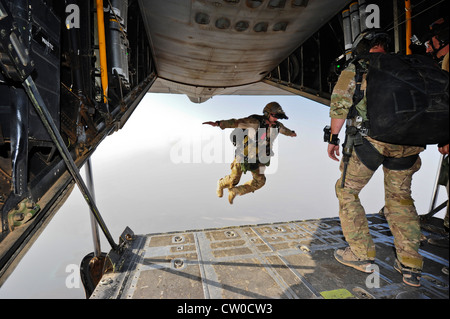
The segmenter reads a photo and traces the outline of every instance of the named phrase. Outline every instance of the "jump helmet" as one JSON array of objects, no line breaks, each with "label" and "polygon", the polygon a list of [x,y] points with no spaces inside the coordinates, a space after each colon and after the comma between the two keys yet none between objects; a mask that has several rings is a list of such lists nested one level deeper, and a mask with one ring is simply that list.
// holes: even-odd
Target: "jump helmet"
[{"label": "jump helmet", "polygon": [[271,114],[278,119],[288,119],[288,118],[279,104],[280,103],[274,102],[270,102],[264,107],[263,112],[264,116],[265,116],[268,118],[270,114]]},{"label": "jump helmet", "polygon": [[381,45],[384,47],[385,51],[389,51],[389,47],[390,39],[389,35],[381,31],[377,30],[370,30],[363,32],[358,35],[353,43],[352,48],[352,53],[354,57],[363,54],[367,54],[371,48],[377,45]]}]

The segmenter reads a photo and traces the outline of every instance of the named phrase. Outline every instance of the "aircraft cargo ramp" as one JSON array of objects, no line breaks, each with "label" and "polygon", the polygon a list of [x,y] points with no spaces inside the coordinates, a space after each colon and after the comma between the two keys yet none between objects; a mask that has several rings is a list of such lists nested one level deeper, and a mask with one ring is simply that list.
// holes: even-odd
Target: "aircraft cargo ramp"
[{"label": "aircraft cargo ramp", "polygon": [[[402,282],[402,276],[393,267],[395,256],[392,236],[386,221],[381,214],[368,215],[371,232],[378,250],[373,274],[366,274],[340,264],[333,257],[334,249],[346,246],[338,218],[312,220],[178,232],[144,235],[135,235],[127,228],[121,238],[128,242],[128,248],[115,264],[115,268],[103,276],[90,297],[94,299],[138,299],[142,298],[181,299],[220,299],[263,298],[338,299],[342,298],[365,299],[449,299],[448,275],[442,272],[443,267],[449,267],[449,249],[433,246],[424,240],[420,251],[424,258],[424,266],[420,288],[409,287]],[[428,227],[421,232],[426,238],[439,235],[430,231],[438,229]]]}]

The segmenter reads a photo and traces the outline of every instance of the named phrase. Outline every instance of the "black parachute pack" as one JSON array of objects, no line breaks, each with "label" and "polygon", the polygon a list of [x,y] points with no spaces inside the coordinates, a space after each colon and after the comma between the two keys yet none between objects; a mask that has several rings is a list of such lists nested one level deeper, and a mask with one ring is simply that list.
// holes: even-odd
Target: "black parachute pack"
[{"label": "black parachute pack", "polygon": [[363,57],[368,61],[366,97],[367,101],[368,135],[377,140],[393,144],[417,146],[424,146],[428,144],[446,144],[449,140],[449,75],[436,64],[434,60],[426,56],[376,53],[371,53]]}]

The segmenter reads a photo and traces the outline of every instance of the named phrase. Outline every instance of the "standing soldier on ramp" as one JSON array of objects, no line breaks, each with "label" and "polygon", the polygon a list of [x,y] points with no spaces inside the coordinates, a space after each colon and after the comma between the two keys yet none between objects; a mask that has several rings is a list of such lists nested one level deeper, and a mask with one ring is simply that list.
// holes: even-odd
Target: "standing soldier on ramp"
[{"label": "standing soldier on ramp", "polygon": [[[359,129],[355,134],[347,133],[347,137],[357,136],[354,151],[346,152],[348,141],[345,142],[343,148],[344,156],[340,166],[342,174],[335,187],[337,197],[339,201],[339,215],[344,236],[349,246],[344,249],[336,249],[334,256],[340,263],[364,272],[373,272],[371,266],[375,258],[375,245],[372,239],[364,209],[359,198],[359,193],[369,181],[379,166],[383,165],[385,193],[385,215],[393,235],[397,256],[395,268],[403,274],[403,281],[410,286],[420,287],[420,279],[423,262],[423,258],[419,253],[420,227],[419,220],[411,193],[411,183],[413,174],[421,168],[421,161],[419,154],[425,148],[417,146],[396,145],[379,141],[364,135]],[[332,94],[330,108],[331,125],[329,132],[328,156],[338,162],[339,150],[339,142],[338,135],[345,122],[352,107],[358,110],[367,110],[367,103],[365,97],[367,83],[365,74],[361,77],[362,73],[358,73],[359,61],[354,61],[341,74]],[[356,48],[356,54],[369,52],[386,54],[388,40],[383,34],[372,36],[372,40],[364,37]],[[348,125],[347,131],[356,127]],[[355,100],[357,94],[362,96]],[[352,124],[357,121],[351,118]],[[368,36],[374,35],[368,32]]]}]

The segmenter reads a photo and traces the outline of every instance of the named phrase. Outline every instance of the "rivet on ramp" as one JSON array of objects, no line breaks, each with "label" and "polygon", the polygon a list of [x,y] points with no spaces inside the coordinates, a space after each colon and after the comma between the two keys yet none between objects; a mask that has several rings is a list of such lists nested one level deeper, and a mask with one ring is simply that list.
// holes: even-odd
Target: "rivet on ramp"
[{"label": "rivet on ramp", "polygon": [[180,258],[177,258],[172,260],[172,264],[173,268],[178,269],[184,268],[185,264],[184,260]]},{"label": "rivet on ramp", "polygon": [[177,235],[173,237],[172,240],[173,243],[180,243],[185,241],[185,238],[181,235]]},{"label": "rivet on ramp", "polygon": [[113,283],[113,279],[109,278],[104,278],[100,280],[100,284],[103,285],[108,285]]},{"label": "rivet on ramp", "polygon": [[236,233],[235,232],[230,230],[231,231],[226,231],[225,233],[226,237],[232,238],[230,237],[236,237]]},{"label": "rivet on ramp", "polygon": [[301,251],[305,252],[309,252],[308,253],[312,251],[305,245],[301,245],[298,247]]}]

